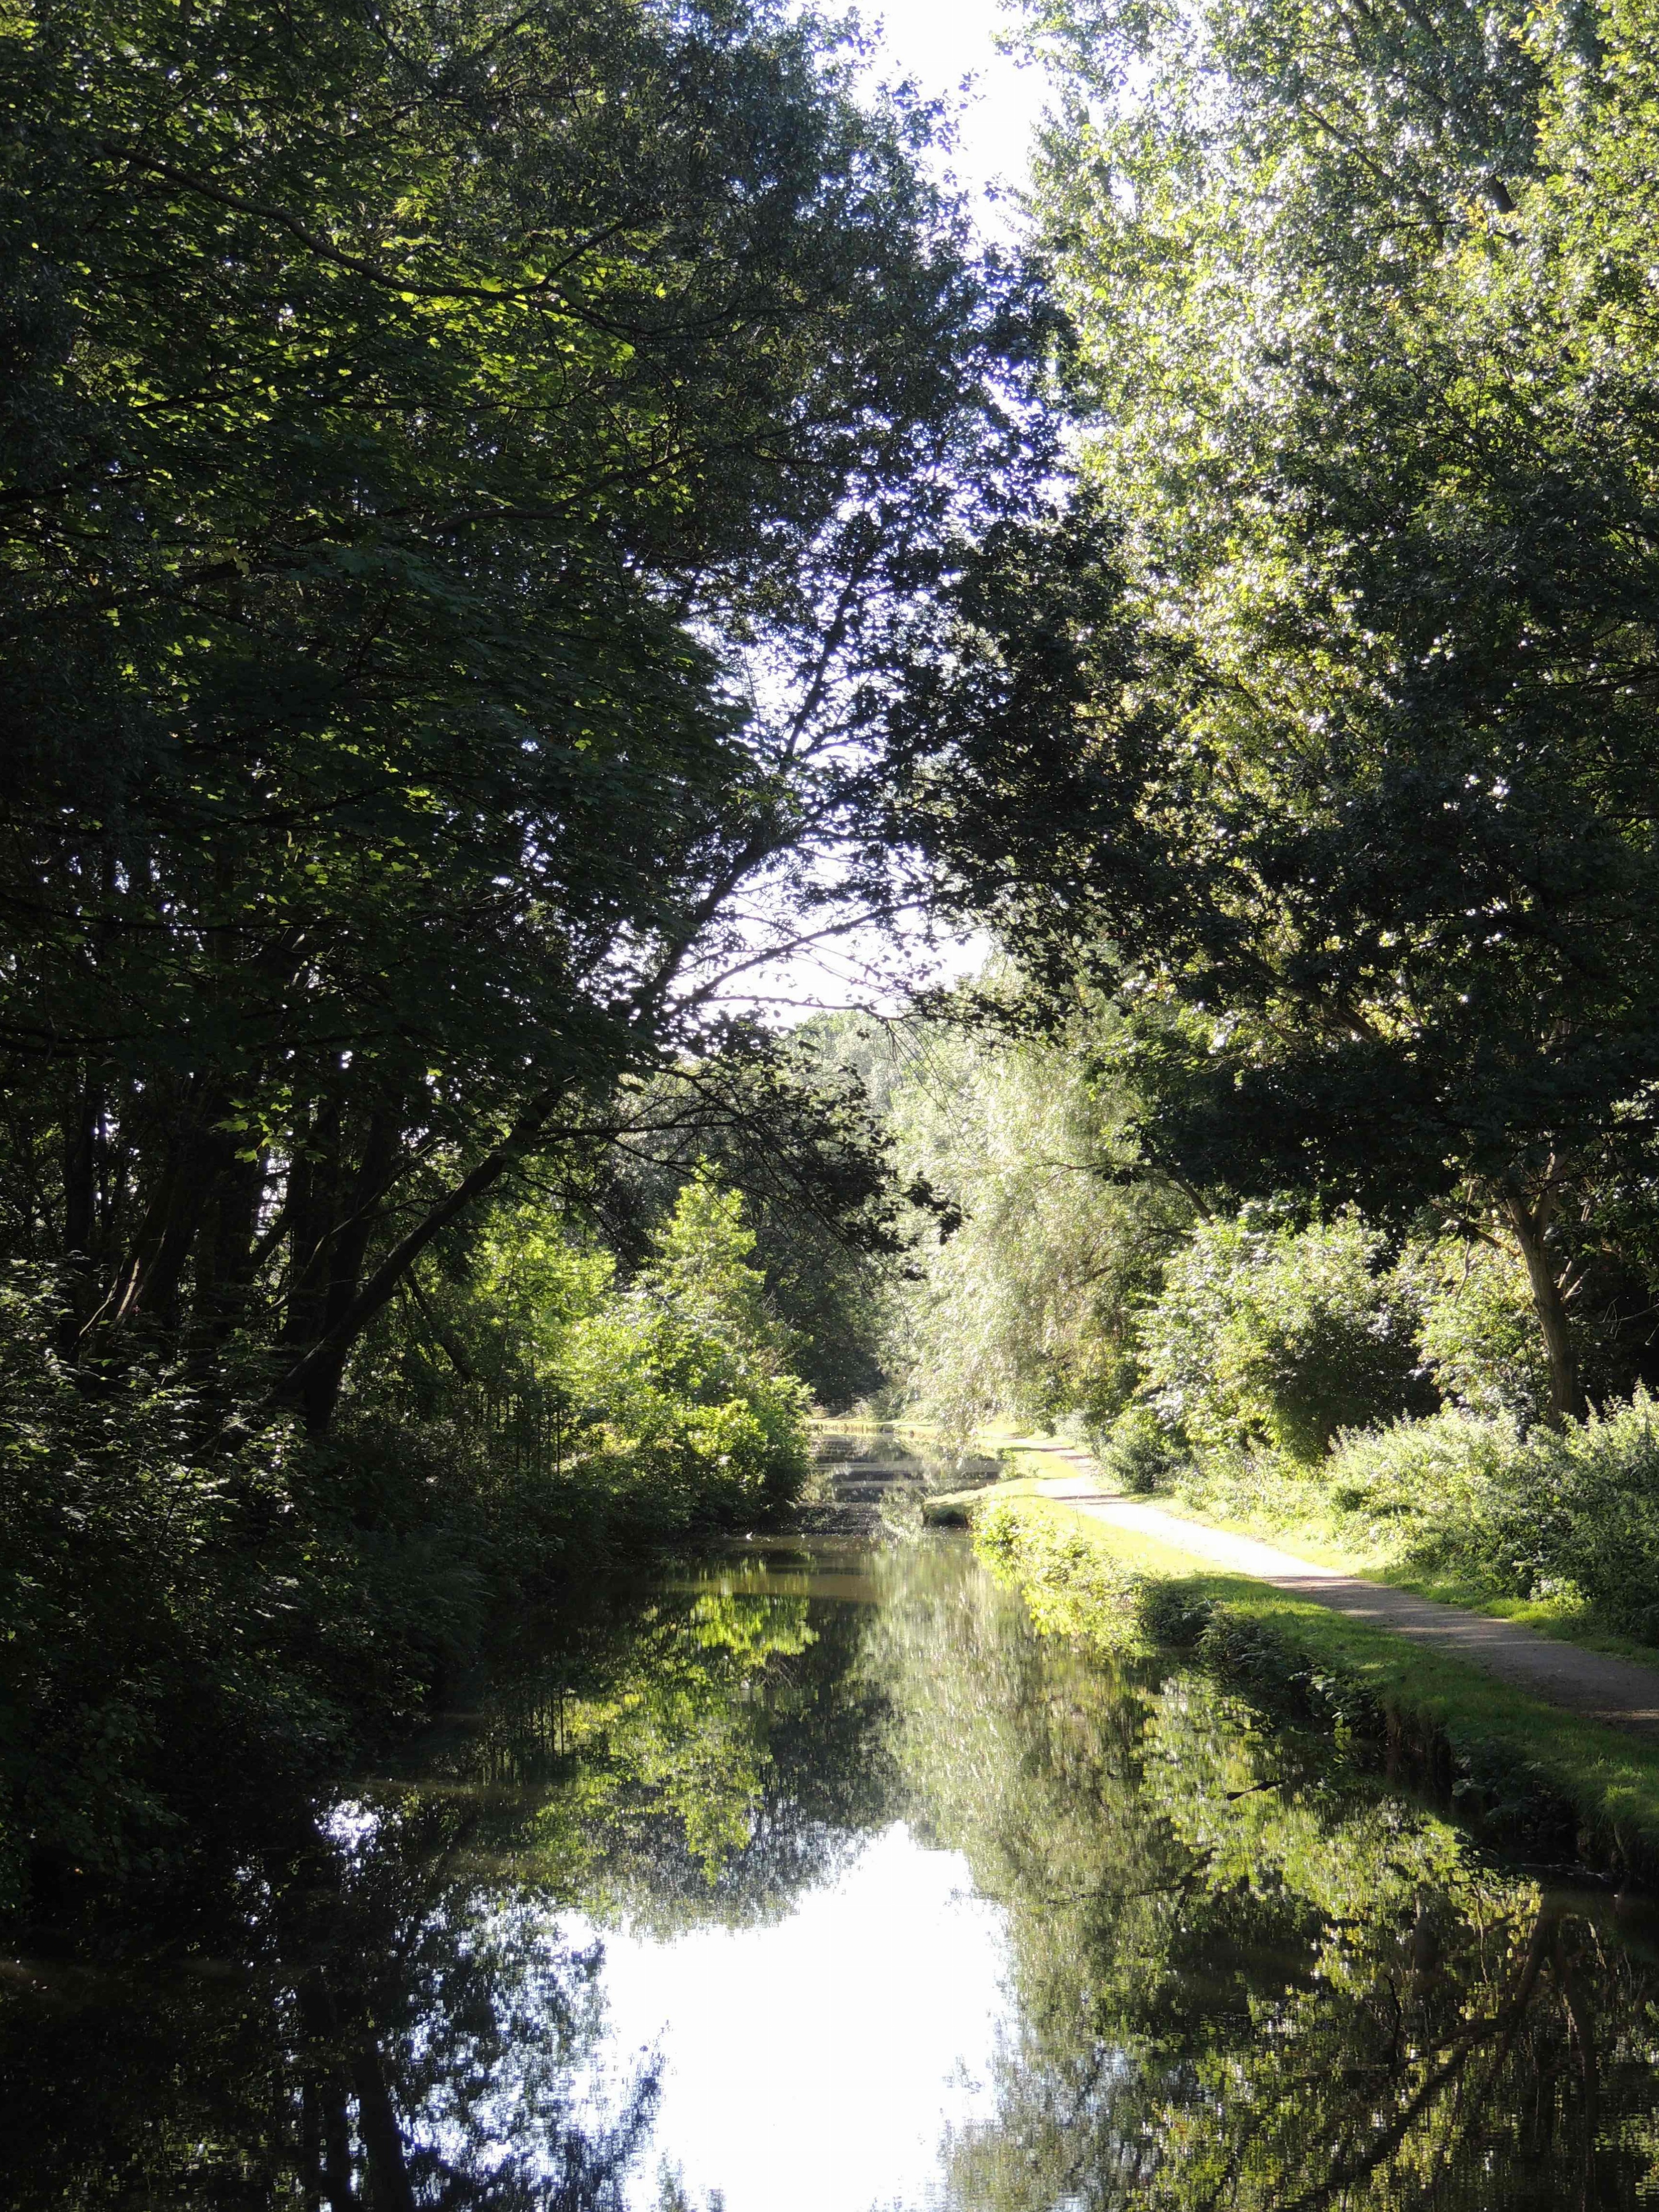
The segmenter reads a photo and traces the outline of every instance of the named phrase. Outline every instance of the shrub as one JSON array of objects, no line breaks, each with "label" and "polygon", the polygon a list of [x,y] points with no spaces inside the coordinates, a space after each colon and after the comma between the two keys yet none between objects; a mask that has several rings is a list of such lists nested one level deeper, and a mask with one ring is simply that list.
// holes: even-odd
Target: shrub
[{"label": "shrub", "polygon": [[1462,1573],[1495,1593],[1527,1598],[1576,1594],[1615,1628],[1659,1642],[1659,1424],[1648,1394],[1639,1390],[1633,1399],[1558,1431],[1539,1426],[1523,1435],[1509,1415],[1482,1418],[1449,1410],[1432,1420],[1401,1423],[1377,1433],[1345,1437],[1331,1464],[1329,1496],[1332,1507],[1410,1565]]},{"label": "shrub", "polygon": [[1482,1418],[1449,1407],[1431,1419],[1400,1421],[1375,1431],[1345,1436],[1330,1459],[1325,1494],[1333,1513],[1355,1528],[1365,1543],[1422,1571],[1463,1573],[1498,1594],[1527,1596],[1552,1574],[1562,1537],[1549,1497],[1540,1493],[1538,1455],[1507,1413]]},{"label": "shrub", "polygon": [[1125,1408],[1104,1435],[1093,1440],[1095,1454],[1104,1478],[1131,1494],[1148,1495],[1163,1487],[1185,1457],[1177,1443],[1148,1407],[1138,1404]]},{"label": "shrub", "polygon": [[647,1516],[668,1526],[732,1521],[795,1496],[809,1472],[810,1393],[788,1364],[788,1339],[766,1310],[763,1275],[749,1265],[755,1237],[743,1224],[740,1197],[700,1175],[684,1187],[656,1260],[626,1294],[614,1297],[571,1329],[561,1368],[566,1387],[621,1484],[631,1489]]},{"label": "shrub", "polygon": [[1150,1644],[1176,1650],[1190,1650],[1199,1645],[1211,1625],[1216,1611],[1215,1601],[1194,1591],[1188,1581],[1172,1577],[1147,1577],[1138,1591],[1134,1600],[1137,1621]]},{"label": "shrub", "polygon": [[442,1590],[405,1578],[394,1620],[376,1610],[385,1578],[364,1571],[333,1486],[309,1446],[279,1427],[232,1449],[203,1451],[216,1418],[194,1389],[135,1365],[120,1375],[70,1370],[54,1350],[61,1299],[49,1274],[15,1266],[0,1274],[0,1911],[75,1875],[88,1883],[189,1865],[190,1842],[209,1802],[226,1821],[266,1817],[275,1786],[308,1778],[349,1734],[333,1689],[345,1681],[358,1711],[408,1710],[420,1692],[399,1622],[416,1617],[426,1639],[461,1570],[453,1546],[439,1565]]},{"label": "shrub", "polygon": [[1253,1210],[1235,1218],[1205,1221],[1166,1268],[1164,1290],[1140,1320],[1147,1399],[1167,1429],[1205,1449],[1268,1446],[1299,1462],[1316,1461],[1340,1430],[1432,1407],[1435,1395],[1421,1370],[1416,1339],[1417,1314],[1407,1284],[1382,1267],[1382,1240],[1352,1216],[1300,1231],[1265,1224]]},{"label": "shrub", "polygon": [[617,1289],[611,1255],[585,1249],[556,1214],[526,1203],[499,1207],[465,1260],[423,1286],[354,1375],[346,1413],[355,1435],[421,1436],[465,1468],[481,1498],[491,1501],[510,1478],[519,1530],[496,1513],[501,1540],[526,1556],[580,1550],[603,1562],[620,1550],[673,1542],[697,1529],[732,1526],[795,1495],[809,1468],[807,1391],[793,1370],[793,1340],[770,1313],[739,1198],[702,1172],[688,1182],[647,1264],[627,1289]]},{"label": "shrub", "polygon": [[1549,1407],[1549,1368],[1526,1273],[1517,1255],[1481,1243],[1448,1240],[1414,1255],[1412,1271],[1422,1309],[1421,1340],[1425,1360],[1443,1397],[1478,1414],[1512,1414],[1524,1427],[1541,1419]]},{"label": "shrub", "polygon": [[1651,1401],[1642,1390],[1631,1403],[1575,1425],[1559,1438],[1547,1431],[1534,1431],[1539,1458],[1559,1463],[1565,1528],[1557,1571],[1609,1620],[1631,1633],[1659,1643],[1659,1436]]}]

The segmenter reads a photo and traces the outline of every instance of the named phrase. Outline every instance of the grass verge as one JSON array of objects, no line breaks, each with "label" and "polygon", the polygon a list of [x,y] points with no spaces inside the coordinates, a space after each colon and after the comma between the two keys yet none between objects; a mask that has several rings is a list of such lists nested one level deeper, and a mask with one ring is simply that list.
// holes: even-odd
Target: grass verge
[{"label": "grass verge", "polygon": [[1536,1701],[1473,1668],[1245,1577],[1199,1570],[1176,1548],[1097,1521],[1017,1481],[982,1494],[974,1514],[976,1544],[989,1564],[1023,1590],[1039,1627],[1121,1649],[1127,1642],[1185,1650],[1267,1711],[1330,1727],[1349,1748],[1421,1787],[1495,1844],[1532,1856],[1625,1870],[1650,1883],[1659,1880],[1659,1747]]},{"label": "grass verge", "polygon": [[[1310,1562],[1493,1618],[1510,1620],[1553,1640],[1659,1668],[1659,1648],[1611,1626],[1582,1601],[1568,1597],[1524,1599],[1499,1595],[1467,1576],[1425,1571],[1402,1565],[1382,1550],[1348,1541],[1329,1518],[1259,1510],[1220,1511],[1162,1490],[1141,1501],[1178,1520],[1278,1546]],[[1009,1495],[1024,1494],[1034,1482],[1069,1472],[1041,1449],[1017,1445],[1002,1452]],[[951,1519],[950,1501],[941,1500],[943,1519]]]}]

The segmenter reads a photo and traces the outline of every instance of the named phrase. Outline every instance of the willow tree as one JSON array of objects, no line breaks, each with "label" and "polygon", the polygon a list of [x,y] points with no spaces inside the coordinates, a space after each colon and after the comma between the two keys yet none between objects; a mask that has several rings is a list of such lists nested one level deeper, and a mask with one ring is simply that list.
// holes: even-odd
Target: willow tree
[{"label": "willow tree", "polygon": [[1605,1208],[1651,1217],[1659,1070],[1656,671],[1659,337],[1646,273],[1658,163],[1653,8],[1414,6],[1215,0],[1194,9],[1066,0],[1030,12],[1059,76],[1060,106],[1040,167],[1036,207],[1074,316],[1083,489],[1068,514],[994,537],[965,577],[957,629],[919,650],[912,732],[930,839],[961,902],[997,913],[1036,966],[1092,965],[1139,1004],[1161,1097],[1150,1127],[1192,1176],[1248,1191],[1294,1185],[1401,1218],[1426,1206],[1524,1261],[1550,1358],[1555,1415],[1583,1406],[1573,1308]]},{"label": "willow tree", "polygon": [[[0,251],[6,263],[0,638],[10,723],[0,788],[9,1121],[3,1177],[10,1249],[70,1267],[70,1345],[110,1346],[121,1332],[207,1356],[237,1334],[267,1354],[277,1395],[325,1424],[352,1345],[422,1250],[515,1164],[585,1130],[617,1083],[696,1044],[710,958],[732,948],[732,900],[847,825],[858,787],[835,710],[864,609],[892,592],[952,489],[951,453],[997,433],[990,387],[1019,341],[1011,287],[972,265],[959,223],[915,165],[926,117],[853,96],[856,55],[814,18],[758,0],[407,0],[270,9],[245,0],[42,0],[0,13]],[[741,649],[760,638],[775,663],[763,711],[741,678]]]}]

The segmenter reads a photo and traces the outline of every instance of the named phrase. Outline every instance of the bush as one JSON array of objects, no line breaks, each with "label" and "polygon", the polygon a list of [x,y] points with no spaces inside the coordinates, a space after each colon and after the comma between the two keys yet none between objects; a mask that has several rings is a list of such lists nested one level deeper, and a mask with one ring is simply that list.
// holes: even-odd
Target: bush
[{"label": "bush", "polygon": [[1156,1646],[1184,1650],[1197,1647],[1211,1626],[1216,1612],[1215,1601],[1195,1592],[1188,1582],[1173,1577],[1147,1577],[1135,1595],[1136,1620],[1149,1643]]},{"label": "bush", "polygon": [[1448,1240],[1414,1255],[1412,1268],[1422,1309],[1421,1339],[1424,1358],[1443,1398],[1478,1414],[1511,1414],[1524,1427],[1544,1418],[1549,1406],[1549,1378],[1547,1356],[1525,1269],[1518,1256],[1481,1243]]},{"label": "bush", "polygon": [[1300,1231],[1265,1224],[1249,1210],[1236,1218],[1206,1221],[1166,1267],[1164,1290],[1142,1317],[1140,1331],[1148,1401],[1168,1431],[1207,1449],[1270,1448],[1299,1462],[1316,1461],[1338,1431],[1401,1414],[1430,1411],[1436,1396],[1421,1369],[1416,1340],[1417,1314],[1408,1285],[1382,1267],[1382,1240],[1352,1216]]},{"label": "bush", "polygon": [[798,1493],[810,1469],[810,1393],[789,1366],[789,1339],[766,1310],[763,1275],[749,1264],[756,1239],[743,1223],[740,1197],[700,1175],[685,1185],[653,1267],[643,1271],[630,1292],[611,1299],[571,1329],[560,1370],[564,1384],[617,1476],[653,1517],[685,1528],[702,1522],[731,1523],[757,1510],[786,1503]]},{"label": "bush", "polygon": [[1550,1526],[1550,1501],[1537,1493],[1538,1461],[1510,1415],[1481,1417],[1448,1408],[1431,1419],[1399,1422],[1373,1432],[1344,1436],[1328,1464],[1325,1497],[1334,1515],[1349,1524],[1365,1544],[1421,1571],[1462,1572],[1500,1595],[1528,1595],[1548,1576],[1561,1539],[1560,1528]]},{"label": "bush", "polygon": [[217,1419],[195,1390],[136,1366],[118,1376],[68,1369],[53,1348],[61,1301],[51,1278],[14,1265],[0,1277],[0,1907],[51,1893],[71,1875],[95,1883],[173,1867],[188,1875],[191,1840],[208,1810],[234,1825],[240,1808],[256,1827],[281,1785],[309,1778],[350,1735],[337,1692],[346,1686],[358,1715],[376,1717],[417,1703],[422,1686],[399,1623],[415,1618],[426,1650],[448,1603],[477,1604],[454,1545],[444,1547],[435,1583],[403,1569],[395,1619],[377,1608],[386,1579],[359,1551],[329,1466],[284,1428],[226,1449],[205,1449]]},{"label": "bush", "polygon": [[164,1870],[189,1880],[192,1838],[204,1826],[259,1838],[271,1812],[390,1726],[409,1722],[515,1604],[552,1590],[558,1577],[744,1521],[794,1492],[808,1470],[806,1390],[787,1368],[787,1342],[766,1315],[736,1199],[700,1179],[690,1187],[654,1266],[624,1295],[609,1290],[609,1273],[535,1244],[520,1271],[522,1299],[494,1305],[503,1346],[483,1380],[512,1385],[522,1407],[574,1404],[556,1455],[477,1417],[478,1382],[452,1387],[447,1414],[430,1365],[421,1376],[421,1415],[399,1411],[392,1372],[349,1395],[333,1434],[310,1440],[283,1420],[236,1440],[226,1374],[213,1376],[213,1394],[139,1363],[100,1373],[66,1365],[55,1349],[64,1300],[49,1271],[0,1269],[0,1914],[31,1900],[49,1909],[65,1885],[116,1884]]},{"label": "bush", "polygon": [[1626,1633],[1659,1643],[1659,1427],[1650,1396],[1639,1390],[1632,1401],[1558,1431],[1538,1427],[1523,1435],[1507,1414],[1484,1419],[1450,1410],[1428,1421],[1401,1423],[1375,1434],[1346,1437],[1331,1463],[1329,1494],[1331,1507],[1410,1565],[1461,1574],[1495,1594],[1522,1597],[1576,1596]]},{"label": "bush", "polygon": [[485,1498],[495,1495],[505,1472],[539,1474],[518,1506],[536,1542],[559,1553],[576,1546],[601,1563],[621,1549],[672,1543],[696,1531],[735,1526],[794,1497],[809,1471],[808,1392],[792,1368],[794,1341],[771,1314],[738,1196],[702,1172],[686,1184],[649,1264],[620,1290],[611,1255],[583,1249],[556,1215],[530,1203],[498,1206],[464,1261],[428,1284],[390,1324],[354,1376],[346,1415],[370,1434],[418,1433],[446,1446]]},{"label": "bush", "polygon": [[1125,1408],[1104,1435],[1092,1440],[1095,1455],[1104,1478],[1131,1494],[1149,1495],[1164,1487],[1185,1456],[1172,1437],[1147,1406],[1133,1405]]}]

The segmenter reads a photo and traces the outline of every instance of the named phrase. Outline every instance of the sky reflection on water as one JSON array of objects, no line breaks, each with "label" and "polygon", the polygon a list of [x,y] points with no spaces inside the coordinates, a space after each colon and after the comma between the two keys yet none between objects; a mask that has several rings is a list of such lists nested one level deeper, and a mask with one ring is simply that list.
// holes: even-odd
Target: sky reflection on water
[{"label": "sky reflection on water", "polygon": [[[601,1983],[613,2047],[627,2052],[655,2045],[665,2062],[653,2149],[680,2170],[687,2195],[699,2206],[717,2188],[732,2212],[866,2212],[873,2205],[925,2206],[935,2200],[944,2132],[990,2121],[994,2109],[989,2075],[1006,2014],[1006,1927],[1001,1910],[974,1894],[968,1862],[957,1852],[927,1849],[897,1822],[876,1837],[830,1886],[808,1892],[788,1918],[752,1927],[696,1929],[665,1941],[598,1929],[566,1916],[564,1935],[604,1943]],[[629,2184],[629,2212],[655,2212],[656,2174],[640,2171]]]}]

